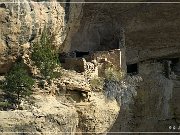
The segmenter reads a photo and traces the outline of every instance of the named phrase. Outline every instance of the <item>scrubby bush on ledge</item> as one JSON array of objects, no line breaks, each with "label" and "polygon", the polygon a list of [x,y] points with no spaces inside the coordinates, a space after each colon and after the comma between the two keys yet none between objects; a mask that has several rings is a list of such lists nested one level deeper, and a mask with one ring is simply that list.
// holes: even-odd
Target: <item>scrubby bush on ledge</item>
[{"label": "scrubby bush on ledge", "polygon": [[13,103],[18,104],[20,103],[20,99],[31,95],[32,93],[32,88],[34,84],[34,80],[30,77],[27,71],[23,62],[22,61],[14,64],[14,65],[7,74],[6,73],[5,79],[2,83],[1,86],[4,92],[8,98],[8,101]]},{"label": "scrubby bush on ledge", "polygon": [[11,107],[11,104],[9,102],[5,101],[6,102],[0,102],[0,110],[6,110],[6,109]]},{"label": "scrubby bush on ledge", "polygon": [[118,82],[122,80],[124,76],[124,72],[120,70],[118,70],[113,66],[106,68],[105,71],[105,79],[111,81],[117,81]]},{"label": "scrubby bush on ledge", "polygon": [[125,75],[123,74],[125,73],[120,70],[118,70],[112,65],[108,66],[107,68],[105,68],[103,77],[95,77],[90,80],[90,84],[92,89],[95,90],[103,90],[104,87],[106,82],[116,82],[118,83],[123,80],[123,79]]},{"label": "scrubby bush on ledge", "polygon": [[92,88],[94,90],[102,90],[104,85],[104,79],[99,77],[96,77],[90,80],[91,89]]},{"label": "scrubby bush on ledge", "polygon": [[59,63],[60,64],[58,59],[58,55],[56,51],[53,47],[54,36],[50,35],[50,32],[45,28],[39,41],[33,44],[33,49],[32,53],[31,58],[35,63],[39,69],[40,69],[41,73],[45,79],[50,79],[58,77],[62,74],[58,72],[54,72],[54,69],[58,67]]}]

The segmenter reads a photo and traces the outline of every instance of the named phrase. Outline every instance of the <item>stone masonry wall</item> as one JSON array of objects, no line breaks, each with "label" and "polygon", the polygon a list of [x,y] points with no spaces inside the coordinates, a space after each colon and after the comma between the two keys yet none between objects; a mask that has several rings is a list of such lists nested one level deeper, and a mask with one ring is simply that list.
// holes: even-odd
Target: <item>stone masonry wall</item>
[{"label": "stone masonry wall", "polygon": [[65,63],[63,63],[61,64],[63,68],[71,70],[74,70],[78,72],[84,72],[85,70],[85,66],[86,62],[85,59],[81,58],[65,58]]},{"label": "stone masonry wall", "polygon": [[93,59],[97,59],[95,60],[100,61],[102,59],[107,59],[107,61],[110,61],[117,69],[121,69],[125,71],[126,71],[126,64],[125,53],[125,49],[114,49],[116,50],[104,51],[98,51],[93,54]]}]

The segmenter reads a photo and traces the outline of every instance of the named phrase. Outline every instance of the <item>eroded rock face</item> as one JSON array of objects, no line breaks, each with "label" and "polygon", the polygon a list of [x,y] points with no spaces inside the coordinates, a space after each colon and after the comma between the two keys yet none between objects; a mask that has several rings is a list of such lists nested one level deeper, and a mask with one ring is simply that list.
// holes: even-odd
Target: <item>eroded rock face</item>
[{"label": "eroded rock face", "polygon": [[[93,93],[91,99],[94,102],[82,102],[75,105],[70,102],[65,102],[58,99],[52,96],[36,95],[34,96],[36,100],[34,105],[28,105],[24,103],[22,107],[25,107],[24,110],[6,111],[0,111],[0,125],[1,131],[4,135],[7,132],[15,132],[31,134],[41,134],[45,135],[50,133],[51,134],[66,134],[73,135],[77,132],[84,134],[87,134],[84,132],[93,132],[90,134],[96,134],[96,132],[103,133],[108,131],[113,124],[118,114],[119,110],[119,106],[115,100],[111,101],[105,101],[105,97],[101,94],[101,96],[97,93]],[[96,96],[100,96],[97,98]]]},{"label": "eroded rock face", "polygon": [[93,132],[90,134],[95,134],[108,132],[114,123],[116,118],[117,118],[120,108],[116,100],[107,100],[103,93],[91,93],[90,96],[89,100],[92,102],[88,103],[80,103],[76,105],[77,111],[79,115],[79,123],[78,127],[81,132],[83,132],[84,135],[88,133],[85,132]]},{"label": "eroded rock face", "polygon": [[[0,73],[6,72],[13,62],[21,53],[21,45],[35,41],[42,31],[45,23],[46,22],[53,33],[57,34],[56,40],[55,40],[57,47],[66,52],[74,50],[86,51],[103,50],[107,50],[117,48],[119,40],[123,39],[123,32],[125,32],[126,40],[126,56],[128,64],[144,62],[138,70],[144,81],[137,88],[137,97],[135,97],[135,104],[131,105],[130,110],[123,108],[120,113],[117,121],[111,131],[168,131],[169,125],[178,125],[179,123],[179,97],[179,82],[173,80],[165,77],[162,65],[158,62],[145,64],[148,59],[171,58],[178,57],[180,56],[179,39],[179,10],[180,4],[69,4],[69,15],[66,26],[64,21],[65,13],[63,4],[58,4],[55,2],[51,5],[44,3],[35,3],[26,1],[22,4],[0,4],[0,28],[1,32],[0,43]],[[107,127],[112,125],[114,119],[119,110],[116,102],[114,100],[108,105],[104,100],[100,100],[102,104],[98,104],[96,98],[95,102],[95,106],[85,105],[87,107],[78,107],[79,119],[79,131],[107,131]],[[103,119],[99,114],[102,110],[102,116],[107,113],[107,107],[109,107],[115,112],[109,111],[108,116]],[[27,112],[27,117],[34,117],[31,113]],[[115,106],[115,109],[110,107],[111,103]],[[101,122],[108,119],[109,125],[105,122]],[[102,127],[102,123],[106,125],[106,128]],[[21,116],[18,112],[16,116]],[[105,108],[101,108],[104,104]],[[65,131],[59,129],[57,131]],[[125,126],[122,125],[126,122]],[[73,115],[67,115],[71,117]],[[95,126],[97,123],[98,127]],[[100,108],[99,110],[95,109]]]},{"label": "eroded rock face", "polygon": [[[164,68],[163,63],[153,62],[148,63],[147,61],[147,63],[143,63],[139,65],[140,69],[140,73],[144,79],[144,80],[140,85],[138,89],[138,94],[136,108],[137,113],[135,115],[135,124],[137,118],[142,116],[145,118],[140,122],[139,123],[137,119],[137,127],[134,127],[136,131],[140,130],[141,131],[155,131],[153,130],[160,131],[169,131],[169,126],[172,125],[177,125],[175,118],[173,113],[174,113],[173,107],[172,100],[174,97],[172,96],[174,84],[173,85],[173,80],[169,79],[170,78],[165,77],[164,72],[163,74]],[[148,126],[151,125],[153,126]]]},{"label": "eroded rock face", "polygon": [[56,134],[63,133],[67,132],[67,134],[72,134],[77,131],[76,130],[76,126],[78,125],[78,115],[75,108],[71,106],[72,107],[68,106],[62,104],[60,100],[59,102],[55,97],[49,96],[36,95],[35,97],[36,101],[35,105],[26,105],[26,109],[25,110],[5,111],[0,111],[0,115],[1,123],[0,121],[1,132],[12,132],[19,132],[19,134],[24,133],[22,132],[27,132],[27,134],[32,134],[33,132],[36,134],[52,134],[52,133]]},{"label": "eroded rock face", "polygon": [[180,29],[179,24],[179,16],[180,12],[176,10],[180,7],[180,5],[174,4],[143,4],[138,7],[132,11],[129,10],[122,18],[124,22],[126,29],[126,37],[127,53],[127,57],[128,63],[133,63],[151,58],[156,58],[160,57],[173,56],[173,55],[177,57],[180,53],[179,38],[175,37],[178,35]]},{"label": "eroded rock face", "polygon": [[[88,134],[85,132],[91,132],[91,134],[102,133],[108,132],[114,123],[120,109],[118,102],[114,99],[107,99],[107,98],[102,89],[98,92],[91,91],[91,88],[84,75],[73,71],[63,70],[63,74],[61,78],[52,79],[51,82],[44,80],[37,80],[34,86],[32,98],[29,100],[22,99],[22,100],[19,106],[23,110],[18,110],[0,111],[0,124],[1,132],[5,133],[8,132],[22,132],[32,134],[32,133],[39,134],[71,134],[73,135],[77,132],[81,134]],[[5,78],[1,77],[2,81]]]},{"label": "eroded rock face", "polygon": [[[178,34],[180,30],[179,25],[179,4],[85,4],[83,8],[83,15],[80,26],[77,33],[72,36],[71,50],[77,49],[81,51],[107,50],[117,47],[117,42],[118,36],[121,40],[122,36],[121,31],[122,27],[125,33],[126,56],[127,64],[133,64],[137,63],[139,65],[146,66],[146,62],[150,59],[156,60],[163,59],[179,58],[180,54],[180,50]],[[138,68],[137,72],[142,76],[143,82],[136,88],[137,92],[137,102],[131,106],[130,110],[123,108],[120,112],[118,119],[111,131],[169,131],[169,125],[178,125],[179,113],[179,105],[171,102],[179,101],[178,98],[179,98],[177,89],[179,88],[179,82],[165,76],[164,71],[164,64],[159,74],[159,68],[153,68],[159,66],[159,62],[155,62],[153,67],[150,65],[154,62],[150,62],[146,68]],[[177,114],[172,117],[171,113]],[[128,123],[125,127],[123,123]],[[152,127],[151,129],[147,127]],[[174,108],[176,109],[169,109]]]},{"label": "eroded rock face", "polygon": [[83,15],[81,20],[81,24],[76,33],[72,37],[71,46],[71,50],[93,51],[94,50],[107,50],[117,48],[118,39],[122,39],[123,34],[122,31],[124,31],[125,35],[125,43],[127,51],[127,63],[133,63],[151,58],[155,58],[179,54],[180,50],[179,45],[179,39],[177,36],[179,32],[179,16],[180,12],[176,10],[180,7],[180,5],[176,4],[123,4],[85,4],[83,7]]},{"label": "eroded rock face", "polygon": [[[54,42],[56,46],[54,47],[59,48],[64,40],[66,35],[66,33],[64,33],[65,28],[65,24],[64,19],[65,14],[63,6],[55,1],[50,4],[51,3],[34,3],[33,1],[29,1],[25,0],[26,1],[18,1],[14,3],[2,2],[0,4],[1,4],[0,9],[0,42],[0,73],[3,73],[8,71],[8,69],[12,62],[14,62],[18,56],[22,55],[22,45],[26,44],[30,44],[35,41],[40,37],[42,32],[45,27],[49,29],[51,33],[55,35],[55,39]],[[13,1],[8,1],[11,2]]]}]

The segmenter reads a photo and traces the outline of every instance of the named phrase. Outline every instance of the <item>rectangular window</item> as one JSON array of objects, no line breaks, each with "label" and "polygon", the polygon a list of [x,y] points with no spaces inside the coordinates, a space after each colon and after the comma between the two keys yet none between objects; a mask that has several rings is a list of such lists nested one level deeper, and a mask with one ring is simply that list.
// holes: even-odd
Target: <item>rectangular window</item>
[{"label": "rectangular window", "polygon": [[130,74],[138,74],[138,64],[136,62],[135,64],[131,64],[127,65],[127,73]]}]

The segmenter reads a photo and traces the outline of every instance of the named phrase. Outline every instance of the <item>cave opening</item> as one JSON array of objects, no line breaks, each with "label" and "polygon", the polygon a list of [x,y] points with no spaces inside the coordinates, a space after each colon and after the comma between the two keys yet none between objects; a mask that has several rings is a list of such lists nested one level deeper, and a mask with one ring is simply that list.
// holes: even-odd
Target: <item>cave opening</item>
[{"label": "cave opening", "polygon": [[0,8],[6,8],[6,6],[3,2],[1,5],[0,3]]},{"label": "cave opening", "polygon": [[138,73],[138,64],[136,62],[135,64],[131,64],[127,65],[127,74],[133,74],[133,75]]},{"label": "cave opening", "polygon": [[171,62],[170,66],[172,71],[176,71],[177,64],[179,63],[179,58],[171,58],[169,59]]},{"label": "cave opening", "polygon": [[178,58],[168,58],[164,60],[164,71],[165,75],[167,78],[171,78],[173,74],[177,74],[176,75],[178,74],[179,76],[180,72],[180,59]]},{"label": "cave opening", "polygon": [[76,57],[83,57],[89,55],[89,52],[76,51],[75,50]]},{"label": "cave opening", "polygon": [[65,63],[65,58],[67,57],[66,54],[67,53],[60,53],[58,54],[59,58],[59,62],[61,63]]}]

